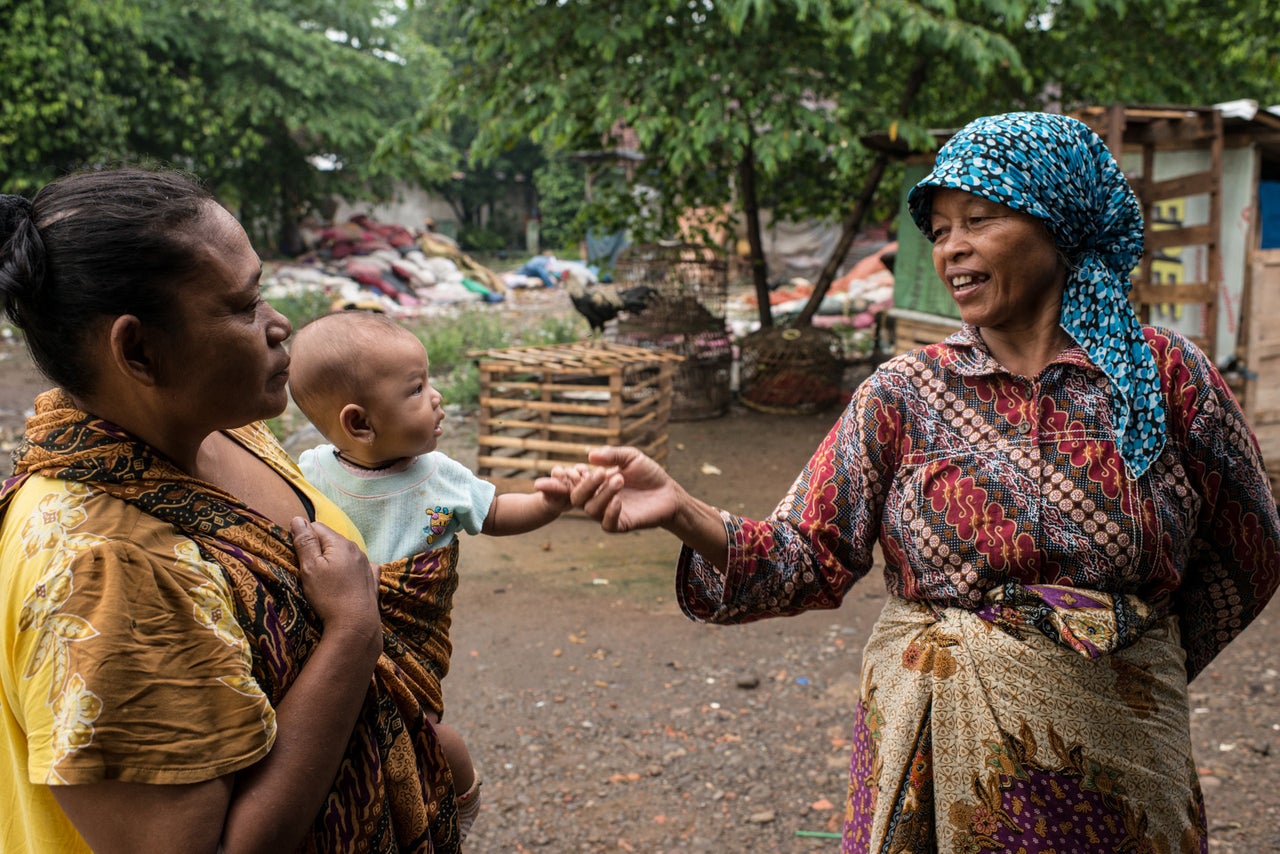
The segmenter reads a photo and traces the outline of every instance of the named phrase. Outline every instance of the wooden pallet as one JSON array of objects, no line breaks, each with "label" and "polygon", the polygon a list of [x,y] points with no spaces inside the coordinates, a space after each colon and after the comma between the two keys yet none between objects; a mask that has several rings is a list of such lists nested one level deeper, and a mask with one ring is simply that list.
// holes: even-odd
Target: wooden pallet
[{"label": "wooden pallet", "polygon": [[477,472],[505,490],[528,491],[530,482],[558,466],[586,461],[589,450],[600,445],[634,445],[662,463],[668,454],[668,424],[671,415],[674,377],[683,357],[672,353],[602,341],[499,349],[469,353],[477,362],[480,374]]}]

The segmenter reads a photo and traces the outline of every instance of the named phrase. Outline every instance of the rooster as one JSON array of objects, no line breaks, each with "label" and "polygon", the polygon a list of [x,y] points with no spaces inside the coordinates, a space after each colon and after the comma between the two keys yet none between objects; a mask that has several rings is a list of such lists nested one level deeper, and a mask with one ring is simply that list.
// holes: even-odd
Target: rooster
[{"label": "rooster", "polygon": [[637,285],[620,289],[613,286],[594,283],[581,271],[570,268],[563,273],[564,286],[574,307],[589,323],[594,334],[601,335],[607,322],[614,319],[622,312],[637,314],[649,307],[657,293],[654,288],[644,285]]}]

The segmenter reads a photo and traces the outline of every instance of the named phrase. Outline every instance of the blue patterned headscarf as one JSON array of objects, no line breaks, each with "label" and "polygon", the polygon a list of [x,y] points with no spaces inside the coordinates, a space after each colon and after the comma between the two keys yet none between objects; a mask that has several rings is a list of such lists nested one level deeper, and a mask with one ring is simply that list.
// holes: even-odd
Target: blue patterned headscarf
[{"label": "blue patterned headscarf", "polygon": [[1165,415],[1156,363],[1128,297],[1131,273],[1143,251],[1142,207],[1105,143],[1085,123],[1067,116],[1021,111],[981,118],[966,125],[939,150],[933,170],[909,192],[908,206],[916,226],[929,237],[932,188],[959,189],[1042,219],[1071,264],[1062,301],[1060,324],[1108,377],[1118,448],[1134,477],[1141,476],[1161,453],[1165,442]]}]

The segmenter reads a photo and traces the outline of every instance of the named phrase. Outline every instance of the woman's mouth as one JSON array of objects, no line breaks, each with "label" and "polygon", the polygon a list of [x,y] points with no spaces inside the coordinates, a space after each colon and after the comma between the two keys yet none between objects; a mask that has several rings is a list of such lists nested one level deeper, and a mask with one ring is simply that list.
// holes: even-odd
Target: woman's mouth
[{"label": "woman's mouth", "polygon": [[979,286],[986,279],[982,279],[972,274],[960,274],[949,279],[949,285],[954,295],[959,296],[964,294]]}]

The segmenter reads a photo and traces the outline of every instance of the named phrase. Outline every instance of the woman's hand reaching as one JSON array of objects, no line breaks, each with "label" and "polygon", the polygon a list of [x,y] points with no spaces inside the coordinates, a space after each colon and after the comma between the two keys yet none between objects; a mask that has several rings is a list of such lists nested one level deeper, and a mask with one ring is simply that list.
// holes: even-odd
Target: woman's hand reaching
[{"label": "woman's hand reaching", "polygon": [[573,504],[598,521],[605,531],[618,533],[664,525],[674,516],[679,507],[682,490],[658,463],[634,447],[609,446],[594,449],[588,454],[591,467],[580,466],[560,471],[571,483],[570,497]]},{"label": "woman's hand reaching", "polygon": [[591,465],[556,470],[552,475],[564,478],[571,484],[570,495],[573,504],[598,521],[606,532],[619,533],[661,526],[721,567],[727,559],[727,531],[718,510],[691,496],[666,471],[658,462],[634,447],[607,446],[593,449],[588,456]]}]

